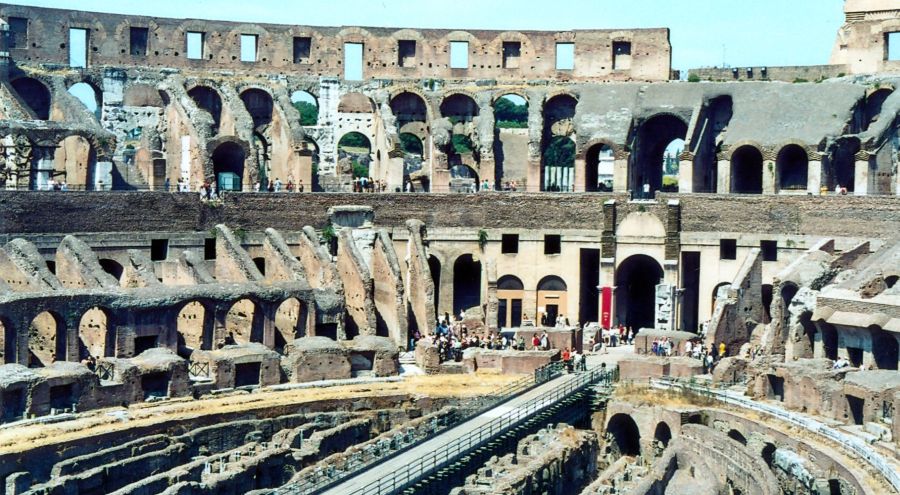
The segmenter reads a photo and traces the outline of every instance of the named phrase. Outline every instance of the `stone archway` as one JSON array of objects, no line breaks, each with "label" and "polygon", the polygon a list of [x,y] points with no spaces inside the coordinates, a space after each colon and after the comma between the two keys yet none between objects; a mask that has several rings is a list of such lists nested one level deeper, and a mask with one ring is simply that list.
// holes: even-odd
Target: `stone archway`
[{"label": "stone archway", "polygon": [[614,458],[625,456],[633,457],[641,454],[640,437],[640,432],[637,425],[631,416],[620,412],[612,417],[607,424],[606,431],[609,435],[610,439],[607,448]]},{"label": "stone archway", "polygon": [[458,315],[464,311],[481,306],[481,298],[482,264],[470,254],[464,254],[455,260],[453,270],[453,307],[454,315]]},{"label": "stone archway", "polygon": [[618,322],[632,328],[636,331],[642,328],[653,328],[655,324],[655,297],[656,287],[663,279],[663,269],[655,259],[646,255],[633,255],[622,262],[616,270],[616,318]]}]

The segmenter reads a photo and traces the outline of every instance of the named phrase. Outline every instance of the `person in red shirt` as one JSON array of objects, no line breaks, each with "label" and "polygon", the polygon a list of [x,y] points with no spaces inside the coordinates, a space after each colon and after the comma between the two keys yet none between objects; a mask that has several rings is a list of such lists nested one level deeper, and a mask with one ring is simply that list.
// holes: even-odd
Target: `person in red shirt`
[{"label": "person in red shirt", "polygon": [[568,372],[571,372],[571,354],[569,348],[565,348],[562,353],[562,357],[563,363],[565,367]]}]

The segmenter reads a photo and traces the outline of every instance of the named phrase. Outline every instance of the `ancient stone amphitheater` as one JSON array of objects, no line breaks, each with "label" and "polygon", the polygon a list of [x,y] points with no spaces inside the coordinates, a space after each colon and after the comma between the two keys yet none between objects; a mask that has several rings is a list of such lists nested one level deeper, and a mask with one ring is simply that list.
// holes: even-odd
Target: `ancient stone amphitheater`
[{"label": "ancient stone amphitheater", "polygon": [[221,494],[880,494],[900,492],[900,171],[900,48],[900,9],[894,0],[848,0],[829,66],[751,67],[672,71],[668,28],[552,32],[321,27],[157,18],[0,4],[0,488],[6,495]]}]

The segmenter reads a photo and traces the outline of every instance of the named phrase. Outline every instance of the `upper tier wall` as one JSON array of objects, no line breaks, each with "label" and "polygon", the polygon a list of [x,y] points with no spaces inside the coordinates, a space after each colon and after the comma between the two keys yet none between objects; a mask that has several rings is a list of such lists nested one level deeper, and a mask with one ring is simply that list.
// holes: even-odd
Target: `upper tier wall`
[{"label": "upper tier wall", "polygon": [[[222,206],[200,202],[198,194],[153,193],[143,192],[132,193],[20,192],[0,191],[0,241],[6,233],[12,238],[19,234],[107,232],[206,232],[219,223],[251,231],[261,231],[269,227],[293,232],[307,225],[322,227],[328,219],[327,209],[334,206],[353,204],[373,206],[377,225],[405,229],[406,219],[420,219],[430,228],[588,229],[603,231],[603,203],[614,198],[621,204],[628,203],[625,195],[603,194],[532,194],[510,193],[447,194],[234,194],[227,196]],[[775,195],[771,196],[662,194],[657,204],[631,203],[627,209],[658,209],[674,198],[681,202],[681,232],[721,232],[883,238],[900,233],[900,201],[896,197],[816,196]]]},{"label": "upper tier wall", "polygon": [[[13,17],[10,56],[16,61],[67,65],[69,61],[69,28],[88,29],[87,65],[132,66],[275,72],[343,78],[344,43],[364,43],[363,79],[445,78],[519,80],[536,79],[567,80],[668,80],[670,76],[671,52],[668,29],[582,30],[552,32],[526,31],[455,30],[301,26],[158,18],[8,5],[1,5],[0,15],[7,23]],[[469,43],[468,69],[450,69],[450,41],[465,41]],[[556,43],[574,43],[574,70],[556,70]],[[186,35],[188,31],[204,33],[202,59],[188,59]],[[241,35],[257,35],[257,62],[241,62]],[[147,44],[132,44],[132,28],[147,29]],[[415,42],[411,53],[407,44],[400,50],[400,40]]]}]

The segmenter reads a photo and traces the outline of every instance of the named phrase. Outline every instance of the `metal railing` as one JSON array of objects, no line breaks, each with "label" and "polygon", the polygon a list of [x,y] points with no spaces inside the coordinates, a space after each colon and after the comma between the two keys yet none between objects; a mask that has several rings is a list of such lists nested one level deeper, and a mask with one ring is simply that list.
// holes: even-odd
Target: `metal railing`
[{"label": "metal railing", "polygon": [[350,493],[349,495],[378,495],[395,493],[426,478],[429,474],[482,446],[491,440],[504,433],[531,416],[550,407],[580,390],[595,383],[605,383],[609,385],[614,381],[615,375],[614,370],[607,370],[596,367],[588,371],[578,373],[576,377],[545,395],[531,400],[423,456],[399,470],[394,471],[367,485]]},{"label": "metal railing", "polygon": [[113,380],[114,376],[114,367],[112,363],[105,362],[97,363],[95,371],[101,381],[109,381]]},{"label": "metal railing", "polygon": [[895,490],[900,491],[900,473],[870,446],[860,439],[843,434],[819,421],[805,416],[793,413],[784,409],[767,404],[758,402],[711,387],[695,383],[686,383],[669,378],[665,379],[650,379],[651,386],[661,389],[695,393],[718,400],[722,402],[770,415],[830,439],[858,456],[866,462],[884,478]]},{"label": "metal railing", "polygon": [[319,475],[286,485],[272,491],[271,494],[305,494],[316,493],[361,473],[375,464],[396,456],[487,411],[535,387],[560,376],[563,370],[563,364],[559,362],[552,362],[535,370],[533,376],[523,377],[500,388],[485,397],[481,398],[468,414],[460,414],[456,420],[447,422],[429,430],[418,430],[401,435],[402,439],[394,444],[393,448],[373,449],[356,458],[352,464],[352,468],[344,471],[335,470],[323,471]]},{"label": "metal railing", "polygon": [[189,375],[193,376],[209,378],[210,376],[210,362],[195,362],[191,361],[193,362],[189,362]]}]

